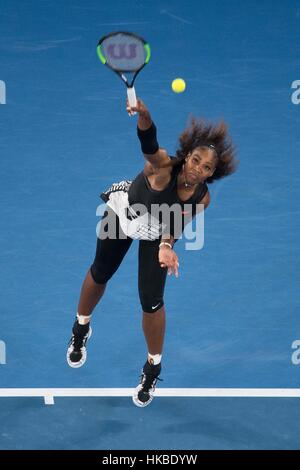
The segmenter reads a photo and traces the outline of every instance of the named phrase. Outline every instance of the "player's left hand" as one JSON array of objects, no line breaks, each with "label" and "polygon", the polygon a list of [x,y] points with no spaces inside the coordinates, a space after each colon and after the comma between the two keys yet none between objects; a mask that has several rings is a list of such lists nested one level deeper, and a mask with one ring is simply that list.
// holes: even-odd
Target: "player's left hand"
[{"label": "player's left hand", "polygon": [[164,268],[168,268],[168,275],[171,275],[173,272],[177,278],[179,274],[178,271],[179,264],[178,257],[174,250],[166,245],[162,245],[159,250],[159,262],[161,267]]}]

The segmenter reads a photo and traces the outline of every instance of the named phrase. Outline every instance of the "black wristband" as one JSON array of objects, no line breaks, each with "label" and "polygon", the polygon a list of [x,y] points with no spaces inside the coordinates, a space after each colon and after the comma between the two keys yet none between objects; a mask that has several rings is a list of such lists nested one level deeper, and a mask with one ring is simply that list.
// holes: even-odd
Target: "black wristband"
[{"label": "black wristband", "polygon": [[147,129],[146,130],[142,130],[137,127],[137,134],[141,144],[142,153],[151,155],[156,153],[159,149],[159,145],[157,141],[157,130],[155,124],[152,122],[151,126]]}]

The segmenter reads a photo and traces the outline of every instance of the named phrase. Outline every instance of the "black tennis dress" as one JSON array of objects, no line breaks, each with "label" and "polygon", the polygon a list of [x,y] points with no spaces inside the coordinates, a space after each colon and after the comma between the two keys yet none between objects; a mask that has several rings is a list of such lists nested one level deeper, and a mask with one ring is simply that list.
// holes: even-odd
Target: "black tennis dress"
[{"label": "black tennis dress", "polygon": [[198,184],[194,193],[188,200],[183,201],[179,198],[177,190],[177,178],[182,166],[183,162],[172,168],[171,178],[166,188],[160,191],[152,189],[148,179],[143,172],[139,173],[133,181],[122,181],[114,184],[103,193],[101,195],[102,200],[118,215],[123,232],[133,239],[154,240],[160,238],[163,232],[167,232],[174,236],[174,215],[171,214],[171,220],[164,220],[159,208],[164,205],[178,209],[175,214],[180,214],[185,217],[185,225],[196,213],[196,206],[204,197],[208,189],[206,183]]}]

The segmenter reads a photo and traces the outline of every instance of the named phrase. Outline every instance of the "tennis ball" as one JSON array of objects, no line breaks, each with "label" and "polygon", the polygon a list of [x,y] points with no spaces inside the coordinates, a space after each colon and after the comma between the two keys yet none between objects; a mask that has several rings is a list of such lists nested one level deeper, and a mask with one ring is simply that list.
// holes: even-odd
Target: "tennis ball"
[{"label": "tennis ball", "polygon": [[184,92],[185,88],[186,88],[186,84],[184,80],[180,78],[177,78],[172,81],[172,90],[176,93],[180,93]]}]

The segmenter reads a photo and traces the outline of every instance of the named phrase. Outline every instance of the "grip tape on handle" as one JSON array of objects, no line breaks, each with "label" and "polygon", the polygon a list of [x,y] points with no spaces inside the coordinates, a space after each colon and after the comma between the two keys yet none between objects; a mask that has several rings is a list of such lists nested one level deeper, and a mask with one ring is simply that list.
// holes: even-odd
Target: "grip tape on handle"
[{"label": "grip tape on handle", "polygon": [[129,104],[131,107],[135,107],[137,103],[135,90],[134,87],[130,87],[132,88],[127,88],[127,95],[129,103]]}]

